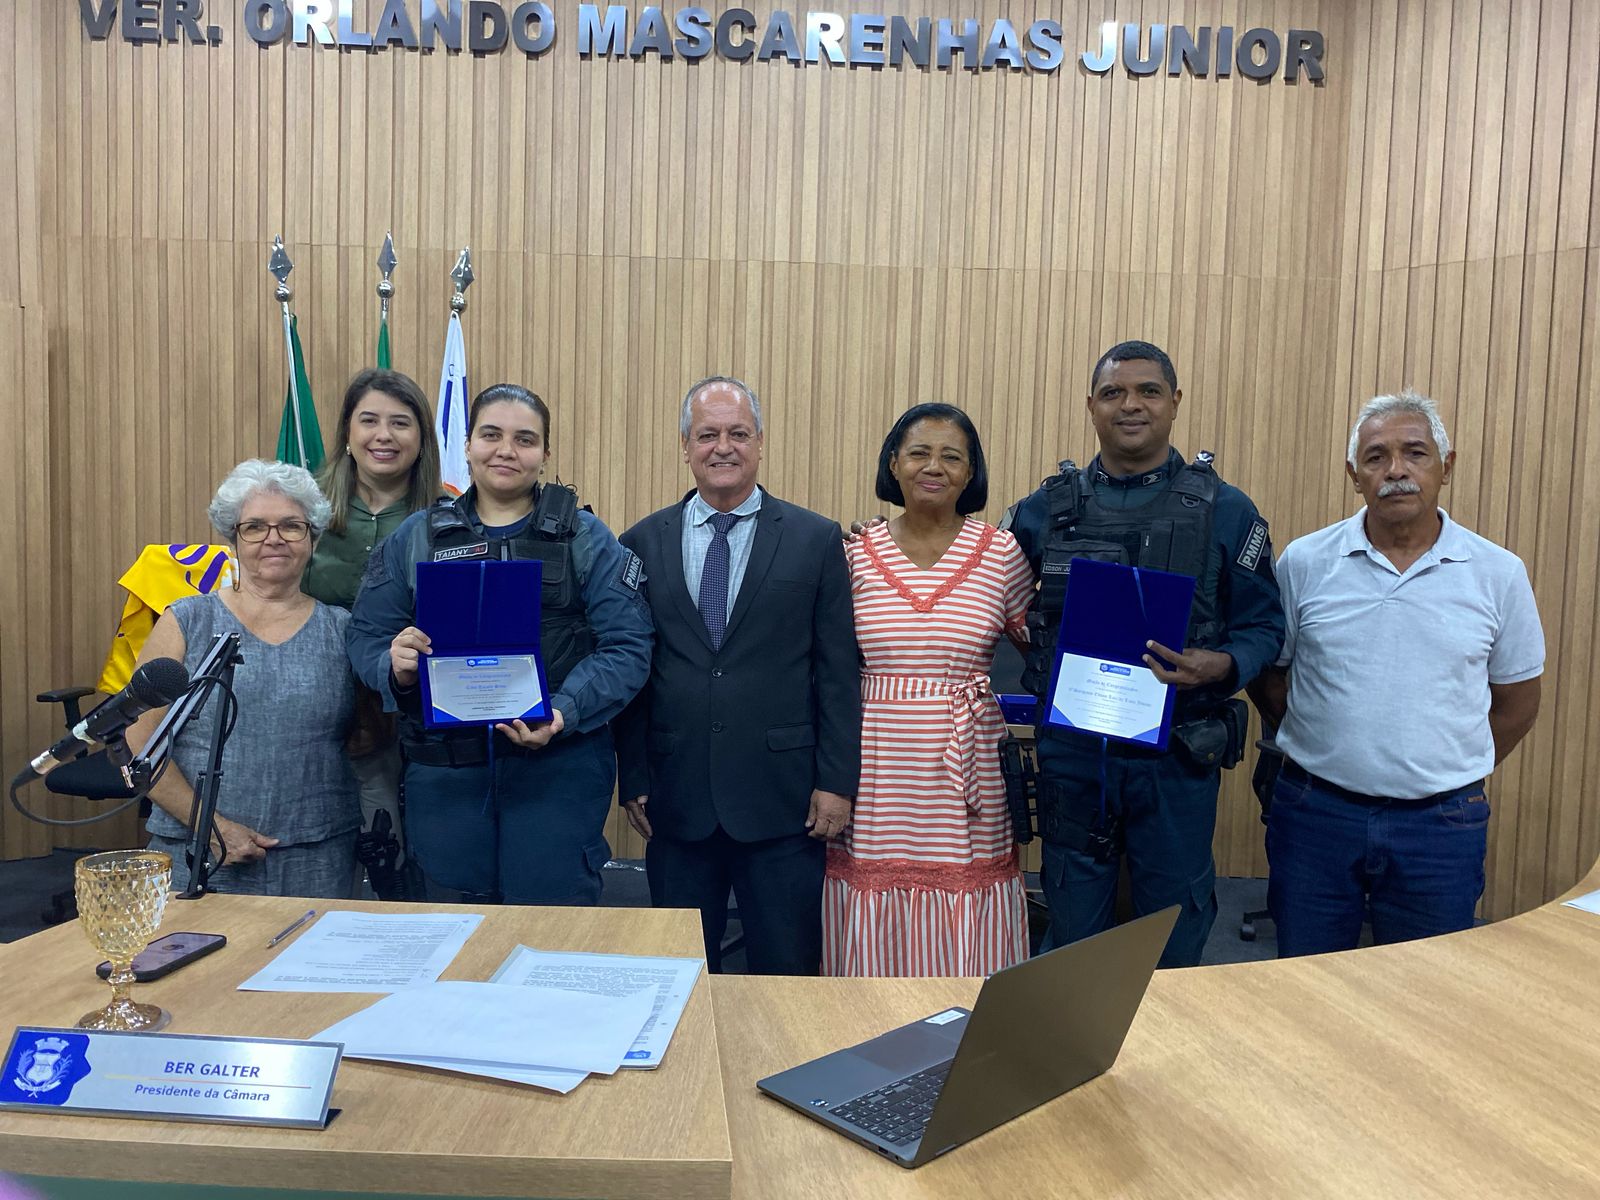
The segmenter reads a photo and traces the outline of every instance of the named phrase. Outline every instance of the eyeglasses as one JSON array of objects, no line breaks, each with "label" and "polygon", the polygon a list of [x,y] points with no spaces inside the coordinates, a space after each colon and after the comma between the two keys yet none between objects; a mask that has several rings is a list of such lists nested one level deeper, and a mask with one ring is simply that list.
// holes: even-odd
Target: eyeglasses
[{"label": "eyeglasses", "polygon": [[291,519],[280,522],[269,522],[258,520],[251,520],[239,523],[234,531],[239,540],[249,543],[260,543],[266,540],[270,532],[275,530],[281,539],[287,542],[299,542],[307,537],[311,528],[308,522],[303,520]]}]

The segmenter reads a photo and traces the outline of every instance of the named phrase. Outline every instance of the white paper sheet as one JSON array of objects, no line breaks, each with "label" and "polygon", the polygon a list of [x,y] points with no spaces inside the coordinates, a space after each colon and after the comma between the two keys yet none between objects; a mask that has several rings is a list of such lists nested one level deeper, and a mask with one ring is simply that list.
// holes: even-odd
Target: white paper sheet
[{"label": "white paper sheet", "polygon": [[650,990],[612,997],[535,987],[515,987],[492,983],[444,981],[393,993],[320,1033],[314,1040],[343,1042],[345,1057],[424,1058],[439,1066],[448,1061],[494,1073],[502,1069],[554,1068],[611,1075],[618,1069],[652,1011],[654,995]]},{"label": "white paper sheet", "polygon": [[1566,901],[1565,905],[1600,915],[1600,891],[1595,891]]},{"label": "white paper sheet", "polygon": [[519,986],[539,986],[597,995],[624,995],[648,988],[652,995],[652,1014],[626,1055],[622,1066],[649,1069],[659,1066],[703,965],[703,960],[590,953],[541,951],[524,945],[517,947],[491,978],[491,982]]},{"label": "white paper sheet", "polygon": [[436,711],[460,721],[511,721],[537,709],[543,698],[534,655],[505,654],[427,658],[431,700]]},{"label": "white paper sheet", "polygon": [[418,1066],[533,1086],[563,1094],[569,1093],[588,1077],[588,1072],[563,1070],[554,1068],[492,1068],[482,1064],[465,1063],[456,1060],[431,1058],[422,1056],[404,1057],[371,1054],[361,1056],[367,1060]]},{"label": "white paper sheet", "polygon": [[1063,652],[1051,703],[1053,717],[1083,731],[1157,744],[1170,685],[1162,684],[1147,667],[1128,664]]},{"label": "white paper sheet", "polygon": [[265,968],[239,985],[239,990],[339,993],[387,993],[436,981],[483,919],[481,914],[463,913],[388,914],[351,911],[331,911],[323,914],[311,927],[298,934]]}]

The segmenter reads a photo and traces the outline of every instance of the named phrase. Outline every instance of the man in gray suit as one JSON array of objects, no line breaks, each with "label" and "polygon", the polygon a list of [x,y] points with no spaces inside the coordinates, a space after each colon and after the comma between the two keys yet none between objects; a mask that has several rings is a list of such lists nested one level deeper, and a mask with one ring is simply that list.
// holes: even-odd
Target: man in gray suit
[{"label": "man in gray suit", "polygon": [[685,396],[680,420],[683,454],[698,486],[681,500],[641,520],[619,539],[643,561],[657,643],[649,683],[615,723],[620,795],[632,826],[647,839],[647,870],[653,904],[700,910],[709,969],[719,972],[730,885],[737,900],[751,973],[816,975],[820,960],[820,908],[826,841],[845,830],[860,774],[860,679],[848,574],[838,523],[772,496],[756,484],[764,442],[759,400],[744,383],[721,375],[697,382]]}]

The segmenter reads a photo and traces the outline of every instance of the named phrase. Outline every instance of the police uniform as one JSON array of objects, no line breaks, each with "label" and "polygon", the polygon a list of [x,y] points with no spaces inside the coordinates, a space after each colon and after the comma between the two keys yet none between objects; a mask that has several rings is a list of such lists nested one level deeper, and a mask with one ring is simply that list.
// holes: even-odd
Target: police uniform
[{"label": "police uniform", "polygon": [[1121,854],[1127,854],[1134,910],[1139,916],[1176,903],[1182,910],[1160,965],[1196,965],[1216,916],[1212,841],[1221,769],[1238,761],[1245,741],[1245,703],[1230,698],[1277,657],[1285,630],[1266,526],[1249,498],[1217,477],[1207,453],[1188,465],[1175,450],[1161,467],[1134,476],[1112,477],[1096,459],[1082,472],[1069,462],[1013,510],[1010,527],[1042,583],[1029,618],[1030,645],[1024,682],[1039,697],[1048,689],[1070,560],[1083,557],[1179,572],[1197,578],[1196,593],[1185,647],[1223,651],[1233,658],[1233,671],[1220,684],[1176,691],[1172,736],[1166,753],[1040,724],[1037,730],[1042,883],[1053,917],[1047,947],[1086,937],[1111,926]]},{"label": "police uniform", "polygon": [[[596,904],[602,891],[599,871],[610,855],[603,833],[615,781],[615,761],[608,723],[645,683],[654,634],[639,561],[563,486],[541,485],[530,516],[510,526],[486,527],[476,514],[475,489],[411,516],[374,551],[349,626],[348,647],[358,677],[384,697],[386,710],[400,713],[408,845],[430,881],[439,887],[512,903]],[[542,563],[541,642],[552,706],[563,714],[564,730],[541,749],[524,749],[491,728],[428,730],[422,722],[420,685],[398,688],[390,671],[389,647],[395,634],[414,622],[416,563],[475,559],[538,560]]]}]

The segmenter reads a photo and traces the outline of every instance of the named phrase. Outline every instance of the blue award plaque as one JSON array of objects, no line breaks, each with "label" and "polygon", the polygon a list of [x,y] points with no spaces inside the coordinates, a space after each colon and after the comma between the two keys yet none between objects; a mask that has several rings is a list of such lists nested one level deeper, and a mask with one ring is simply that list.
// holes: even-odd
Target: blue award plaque
[{"label": "blue award plaque", "polygon": [[467,562],[418,563],[415,602],[417,625],[432,641],[432,652],[422,658],[419,674],[422,687],[424,724],[431,728],[490,725],[518,720],[547,721],[552,715],[540,643],[542,563],[536,561],[483,560]]},{"label": "blue award plaque", "polygon": [[1142,662],[1148,640],[1179,650],[1184,646],[1196,581],[1189,576],[1074,557],[1071,563],[1048,699],[1040,723],[1165,750],[1171,726],[1175,688],[1160,681]]}]

